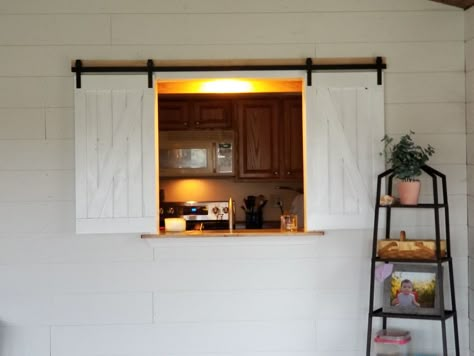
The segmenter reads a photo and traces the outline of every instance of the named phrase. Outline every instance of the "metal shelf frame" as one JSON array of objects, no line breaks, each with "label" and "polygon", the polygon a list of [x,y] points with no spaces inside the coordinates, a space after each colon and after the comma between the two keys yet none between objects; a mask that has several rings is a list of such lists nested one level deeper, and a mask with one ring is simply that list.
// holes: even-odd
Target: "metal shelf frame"
[{"label": "metal shelf frame", "polygon": [[[372,318],[381,316],[383,329],[387,329],[387,319],[394,318],[429,320],[440,321],[442,330],[443,355],[448,356],[446,329],[446,319],[453,318],[454,343],[456,355],[460,356],[457,316],[454,285],[453,263],[451,254],[448,199],[446,177],[445,175],[429,166],[425,165],[421,169],[431,177],[433,192],[433,203],[428,204],[424,203],[416,205],[380,205],[379,200],[381,196],[383,182],[385,179],[387,195],[392,195],[393,180],[394,176],[393,169],[389,169],[378,175],[375,208],[371,264],[370,290],[366,356],[370,356],[372,343]],[[388,263],[390,262],[436,264],[439,277],[443,275],[442,271],[444,263],[448,265],[448,272],[451,301],[451,310],[444,309],[445,307],[443,280],[438,281],[440,293],[439,298],[441,309],[438,315],[400,314],[383,312],[382,308],[374,309],[374,284],[376,263]],[[436,258],[432,260],[394,259],[384,259],[377,257],[377,247],[379,224],[379,209],[386,209],[385,239],[390,239],[392,209],[401,209],[433,209],[434,215]],[[444,218],[445,236],[447,253],[445,257],[441,257],[441,246],[440,214],[444,210]],[[438,195],[438,185],[441,181],[442,197]]]}]

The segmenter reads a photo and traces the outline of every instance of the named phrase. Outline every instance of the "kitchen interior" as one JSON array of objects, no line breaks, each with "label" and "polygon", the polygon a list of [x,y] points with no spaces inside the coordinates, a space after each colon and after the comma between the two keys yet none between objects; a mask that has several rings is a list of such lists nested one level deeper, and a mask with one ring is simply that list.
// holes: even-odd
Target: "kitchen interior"
[{"label": "kitchen interior", "polygon": [[230,78],[225,79],[159,80],[157,86],[159,153],[160,230],[165,230],[165,221],[170,224],[165,231],[179,231],[184,227],[172,226],[173,220],[185,220],[185,230],[221,230],[226,229],[247,230],[280,229],[281,215],[292,213],[293,217],[290,231],[304,230],[303,186],[303,151],[302,84],[301,79],[258,79]]}]

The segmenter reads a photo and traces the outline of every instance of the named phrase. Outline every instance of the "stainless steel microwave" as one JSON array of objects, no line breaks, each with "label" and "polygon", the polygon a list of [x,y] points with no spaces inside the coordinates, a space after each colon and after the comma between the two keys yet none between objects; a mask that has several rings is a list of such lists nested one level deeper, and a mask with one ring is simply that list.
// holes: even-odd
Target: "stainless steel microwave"
[{"label": "stainless steel microwave", "polygon": [[234,135],[232,131],[193,131],[189,131],[162,131],[159,135],[159,162],[160,176],[165,177],[185,177],[208,176],[234,176]]}]

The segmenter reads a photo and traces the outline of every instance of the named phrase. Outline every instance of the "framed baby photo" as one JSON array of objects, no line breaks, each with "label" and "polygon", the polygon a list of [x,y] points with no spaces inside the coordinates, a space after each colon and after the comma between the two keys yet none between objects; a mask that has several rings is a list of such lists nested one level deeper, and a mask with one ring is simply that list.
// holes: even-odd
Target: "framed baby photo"
[{"label": "framed baby photo", "polygon": [[394,264],[393,272],[384,282],[383,305],[383,312],[406,314],[433,315],[440,315],[439,295],[442,285],[441,277],[438,274],[437,265],[409,264]]}]

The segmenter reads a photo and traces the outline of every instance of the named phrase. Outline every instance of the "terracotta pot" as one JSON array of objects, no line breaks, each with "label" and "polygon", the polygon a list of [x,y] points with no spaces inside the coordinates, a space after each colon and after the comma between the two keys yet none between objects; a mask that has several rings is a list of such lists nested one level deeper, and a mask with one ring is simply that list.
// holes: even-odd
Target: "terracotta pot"
[{"label": "terracotta pot", "polygon": [[398,191],[400,200],[400,204],[407,205],[417,205],[419,197],[421,184],[420,181],[402,181],[398,183]]}]

